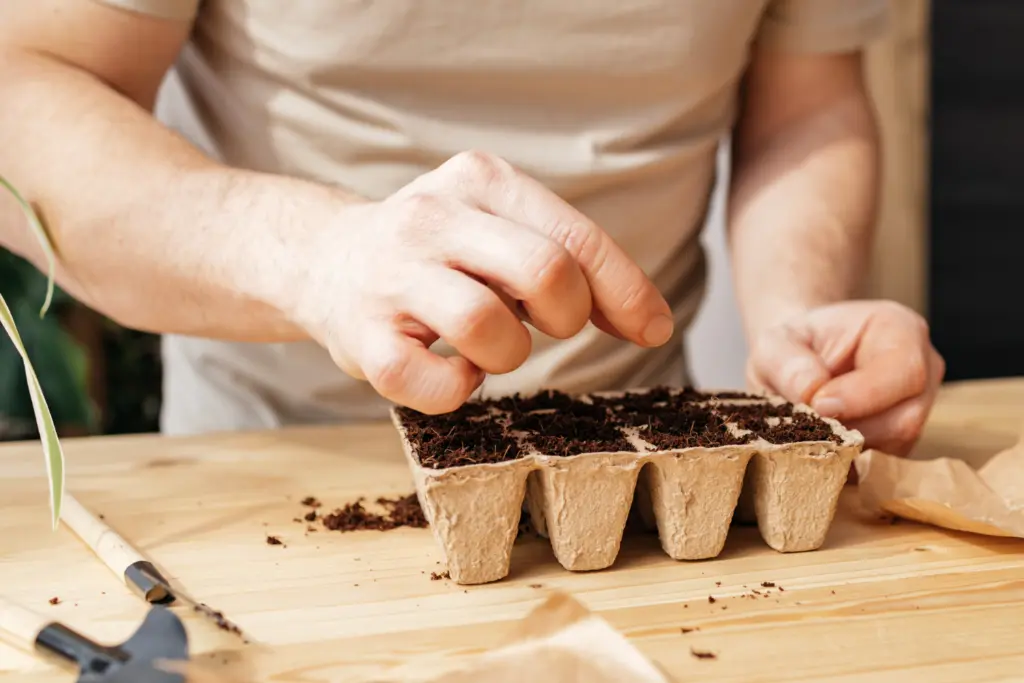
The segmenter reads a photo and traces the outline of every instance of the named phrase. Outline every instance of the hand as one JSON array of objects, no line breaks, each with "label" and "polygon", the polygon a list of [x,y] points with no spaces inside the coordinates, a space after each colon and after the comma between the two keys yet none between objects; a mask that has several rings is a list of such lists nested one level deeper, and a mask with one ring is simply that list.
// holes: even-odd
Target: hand
[{"label": "hand", "polygon": [[[673,330],[671,309],[648,278],[600,228],[539,183],[502,160],[480,152],[461,153],[383,201],[351,204],[301,248],[299,256],[304,273],[290,297],[292,316],[329,350],[336,363],[350,375],[370,382],[383,397],[429,414],[455,410],[477,389],[486,373],[508,373],[524,363],[531,350],[531,338],[523,320],[552,337],[563,339],[576,335],[590,320],[604,331],[648,347],[668,342]],[[428,349],[440,337],[461,355],[447,359]]]},{"label": "hand", "polygon": [[862,431],[868,447],[899,455],[906,455],[919,437],[945,373],[945,361],[930,344],[928,324],[910,309],[889,301],[850,301],[813,309],[765,331],[755,340],[747,370],[748,378],[755,386],[780,394],[790,401],[806,403],[820,414],[838,419],[847,426]]}]

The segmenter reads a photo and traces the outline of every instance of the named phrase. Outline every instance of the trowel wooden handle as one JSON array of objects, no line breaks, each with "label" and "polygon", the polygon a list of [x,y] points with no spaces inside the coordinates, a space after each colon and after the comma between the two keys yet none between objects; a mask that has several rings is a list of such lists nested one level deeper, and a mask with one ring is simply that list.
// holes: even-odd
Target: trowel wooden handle
[{"label": "trowel wooden handle", "polygon": [[85,508],[71,495],[65,494],[61,515],[62,520],[123,582],[127,583],[125,572],[129,566],[146,560],[130,544],[101,520]]},{"label": "trowel wooden handle", "polygon": [[0,597],[0,640],[27,652],[33,652],[37,635],[50,624],[53,620]]}]

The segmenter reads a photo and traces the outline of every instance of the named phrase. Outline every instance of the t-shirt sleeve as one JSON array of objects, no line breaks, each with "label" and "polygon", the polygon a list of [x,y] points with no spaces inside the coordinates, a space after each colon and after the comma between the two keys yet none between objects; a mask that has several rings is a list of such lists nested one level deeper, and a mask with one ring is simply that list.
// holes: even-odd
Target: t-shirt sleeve
[{"label": "t-shirt sleeve", "polygon": [[885,33],[889,24],[890,0],[770,0],[763,15],[757,41],[762,47],[795,52],[842,52],[861,49]]},{"label": "t-shirt sleeve", "polygon": [[197,13],[200,0],[93,0],[97,2],[113,7],[162,19],[187,21],[194,19]]}]

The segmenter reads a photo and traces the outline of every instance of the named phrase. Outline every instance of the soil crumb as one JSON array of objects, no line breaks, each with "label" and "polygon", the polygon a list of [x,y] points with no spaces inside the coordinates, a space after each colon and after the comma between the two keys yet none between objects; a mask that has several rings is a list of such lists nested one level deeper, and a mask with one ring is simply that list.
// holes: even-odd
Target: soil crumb
[{"label": "soil crumb", "polygon": [[243,635],[241,629],[236,625],[225,617],[222,612],[215,610],[204,603],[194,606],[194,611],[202,614],[213,620],[219,629],[239,635]]},{"label": "soil crumb", "polygon": [[328,530],[345,532],[364,530],[385,531],[403,527],[428,528],[428,523],[415,493],[395,498],[380,497],[374,502],[383,509],[383,513],[369,511],[364,504],[366,498],[360,498],[320,518],[322,524]]}]

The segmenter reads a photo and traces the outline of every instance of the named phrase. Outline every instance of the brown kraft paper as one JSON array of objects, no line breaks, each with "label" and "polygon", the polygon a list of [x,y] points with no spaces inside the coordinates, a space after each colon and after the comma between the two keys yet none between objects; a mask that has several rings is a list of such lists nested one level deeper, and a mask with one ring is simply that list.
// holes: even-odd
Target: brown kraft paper
[{"label": "brown kraft paper", "polygon": [[949,529],[993,536],[1024,538],[1024,433],[1014,446],[996,454],[977,470],[962,460],[946,457],[929,460],[912,460],[892,456],[877,450],[867,450],[858,455],[854,461],[858,477],[861,503],[869,512],[892,515]]},{"label": "brown kraft paper", "polygon": [[449,662],[414,660],[404,666],[377,677],[362,679],[362,683],[521,683],[525,681],[541,681],[553,683],[673,683],[670,679],[616,630],[569,595],[554,592],[547,600],[527,615],[504,645],[471,658]]},{"label": "brown kraft paper", "polygon": [[[404,664],[369,673],[365,671],[333,679],[343,683],[675,683],[616,630],[569,595],[559,592],[554,592],[519,623],[502,646],[473,656],[426,656],[413,658]],[[195,663],[158,661],[157,669],[183,674],[187,683],[248,683],[248,679],[209,669]]]}]

